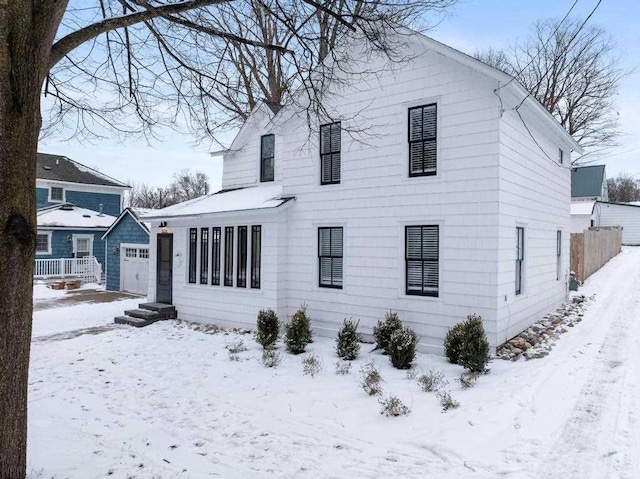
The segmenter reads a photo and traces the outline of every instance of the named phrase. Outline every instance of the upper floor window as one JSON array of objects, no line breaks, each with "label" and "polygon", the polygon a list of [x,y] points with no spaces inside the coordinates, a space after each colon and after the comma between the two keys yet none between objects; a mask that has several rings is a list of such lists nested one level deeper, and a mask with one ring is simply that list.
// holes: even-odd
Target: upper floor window
[{"label": "upper floor window", "polygon": [[405,237],[406,251],[405,255],[406,267],[406,294],[410,295],[439,296],[439,226],[435,225],[426,226],[407,226],[405,230]]},{"label": "upper floor window", "polygon": [[563,164],[564,160],[564,153],[562,149],[559,149],[559,163],[562,164]]},{"label": "upper floor window", "polygon": [[409,124],[408,128],[409,154],[409,177],[435,175],[437,171],[437,106],[435,103],[409,109]]},{"label": "upper floor window", "polygon": [[64,202],[64,188],[60,187],[55,187],[51,186],[49,190],[49,201],[52,202]]},{"label": "upper floor window", "polygon": [[274,167],[275,145],[275,136],[272,134],[261,136],[261,155],[260,178],[260,182],[267,182],[274,181]]},{"label": "upper floor window", "polygon": [[328,124],[320,126],[320,146],[321,168],[321,185],[332,184],[336,184],[340,183],[341,177],[341,122]]}]

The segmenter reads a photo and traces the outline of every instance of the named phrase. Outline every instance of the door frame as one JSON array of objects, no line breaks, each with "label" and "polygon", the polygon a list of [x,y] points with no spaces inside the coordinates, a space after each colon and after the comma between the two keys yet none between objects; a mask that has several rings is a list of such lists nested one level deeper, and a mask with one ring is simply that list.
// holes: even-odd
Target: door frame
[{"label": "door frame", "polygon": [[[123,268],[125,258],[124,253],[125,248],[129,248],[144,249],[150,250],[150,245],[148,244],[123,243],[122,243],[121,242],[119,251],[120,261],[120,280],[119,291],[124,291],[124,266]],[[147,282],[147,295],[148,293],[148,280]],[[150,258],[147,258],[149,264],[150,262]],[[148,278],[148,272],[147,274],[147,280]]]},{"label": "door frame", "polygon": [[77,244],[78,240],[88,240],[89,244],[89,254],[86,256],[93,256],[94,250],[94,234],[72,234],[72,254],[75,259],[78,252],[77,249]]},{"label": "door frame", "polygon": [[156,278],[155,282],[156,284],[155,299],[158,303],[158,296],[159,282],[161,262],[160,259],[160,246],[159,246],[161,237],[165,237],[169,239],[169,259],[170,268],[169,279],[170,277],[169,292],[170,300],[168,304],[172,304],[173,298],[173,233],[158,233],[156,239]]}]

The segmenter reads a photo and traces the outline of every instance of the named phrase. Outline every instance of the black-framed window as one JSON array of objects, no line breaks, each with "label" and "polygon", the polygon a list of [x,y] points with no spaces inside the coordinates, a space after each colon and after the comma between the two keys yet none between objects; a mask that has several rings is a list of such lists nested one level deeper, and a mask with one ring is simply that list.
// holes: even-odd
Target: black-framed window
[{"label": "black-framed window", "polygon": [[52,201],[59,202],[63,202],[64,200],[64,188],[62,187],[56,187],[52,186],[51,188],[50,186],[50,200]]},{"label": "black-framed window", "polygon": [[435,175],[437,171],[437,104],[431,104],[408,109],[408,131],[409,153],[409,177]]},{"label": "black-framed window", "polygon": [[267,182],[274,181],[274,168],[275,146],[275,136],[272,134],[261,136],[261,153],[260,182]]},{"label": "black-framed window", "polygon": [[211,240],[212,244],[211,259],[212,263],[211,268],[211,285],[220,285],[220,265],[221,243],[221,227],[213,227],[211,231]]},{"label": "black-framed window", "polygon": [[561,270],[562,264],[561,266],[562,244],[562,231],[558,229],[556,237],[556,249],[557,267],[557,271],[556,280],[560,280],[561,274]]},{"label": "black-framed window", "polygon": [[343,227],[323,227],[318,229],[318,246],[319,268],[319,287],[342,288],[343,284]]},{"label": "black-framed window", "polygon": [[236,287],[246,288],[247,280],[247,226],[238,226],[238,238],[237,261],[237,272]]},{"label": "black-framed window", "polygon": [[233,286],[233,274],[234,230],[234,226],[225,227],[225,242],[224,246],[225,250],[224,281],[224,286]]},{"label": "black-framed window", "polygon": [[209,267],[208,255],[209,235],[209,228],[201,228],[200,241],[200,284],[207,284],[209,279],[208,277]]},{"label": "black-framed window", "polygon": [[523,276],[524,254],[524,227],[516,227],[516,253],[515,276],[515,294],[518,295],[522,293],[523,287]]},{"label": "black-framed window", "polygon": [[189,283],[196,283],[197,273],[197,228],[190,228],[189,233],[189,243],[188,280]]},{"label": "black-framed window", "polygon": [[405,226],[405,233],[406,288],[406,294],[438,297],[439,293],[439,225],[421,225],[419,226]]},{"label": "black-framed window", "polygon": [[341,122],[330,123],[320,126],[320,146],[321,168],[321,185],[332,184],[339,184],[341,180]]},{"label": "black-framed window", "polygon": [[262,286],[260,284],[261,266],[261,225],[253,225],[251,233],[251,288],[258,289]]},{"label": "black-framed window", "polygon": [[563,164],[564,160],[564,151],[561,149],[559,149],[559,163],[562,164]]}]

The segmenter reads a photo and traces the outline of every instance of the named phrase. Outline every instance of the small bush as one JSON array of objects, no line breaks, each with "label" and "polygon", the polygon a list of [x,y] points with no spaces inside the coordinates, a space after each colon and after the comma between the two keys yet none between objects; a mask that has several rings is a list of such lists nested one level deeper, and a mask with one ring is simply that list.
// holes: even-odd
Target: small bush
[{"label": "small bush", "polygon": [[312,376],[313,377],[320,372],[323,368],[323,363],[318,357],[313,354],[302,359],[303,369],[303,374]]},{"label": "small bush", "polygon": [[399,369],[409,369],[413,360],[415,359],[416,347],[418,340],[416,333],[411,329],[407,327],[403,327],[394,331],[391,335],[388,346],[389,355],[393,366]]},{"label": "small bush", "polygon": [[225,345],[225,347],[229,352],[229,354],[239,354],[239,353],[247,351],[248,349],[245,345],[243,340],[239,338],[239,340],[233,342]]},{"label": "small bush", "polygon": [[464,324],[463,329],[463,343],[457,363],[473,372],[481,373],[485,371],[490,359],[490,348],[483,325],[482,317],[475,315],[470,315]]},{"label": "small bush", "polygon": [[350,374],[352,363],[348,361],[337,361],[336,364],[335,373],[341,375],[345,375]]},{"label": "small bush", "polygon": [[371,396],[380,394],[382,390],[381,386],[382,378],[379,371],[375,366],[375,362],[371,361],[361,367],[360,371],[361,375],[361,386],[367,394]]},{"label": "small bush", "polygon": [[264,366],[270,368],[274,368],[278,366],[282,361],[282,357],[280,353],[276,350],[272,349],[264,349],[262,355],[262,362]]},{"label": "small bush", "polygon": [[461,374],[460,378],[458,380],[460,383],[463,389],[468,389],[474,386],[477,381],[479,374],[480,373],[475,372],[471,372],[466,374],[465,373]]},{"label": "small bush", "polygon": [[300,354],[304,352],[307,345],[311,342],[312,336],[310,325],[310,319],[306,313],[306,306],[303,305],[292,317],[290,322],[285,325],[285,346],[288,351],[294,354]]},{"label": "small bush", "polygon": [[453,399],[449,391],[442,391],[438,392],[438,396],[440,403],[442,407],[442,411],[445,412],[450,409],[454,409],[460,406],[459,402]]},{"label": "small bush", "polygon": [[411,412],[409,407],[408,407],[397,397],[393,395],[383,399],[378,399],[381,406],[380,414],[390,417],[406,416]]},{"label": "small bush", "polygon": [[388,347],[391,335],[396,330],[402,328],[402,324],[397,313],[390,311],[385,314],[385,321],[378,321],[377,325],[373,329],[373,333],[376,344],[376,349],[382,350],[383,354],[388,354]]},{"label": "small bush", "polygon": [[423,392],[431,392],[440,390],[443,387],[449,383],[444,379],[444,372],[431,370],[429,372],[420,376],[418,380],[420,387]]},{"label": "small bush", "polygon": [[356,359],[360,350],[359,335],[357,332],[359,321],[354,323],[352,320],[345,319],[340,329],[336,338],[336,353],[341,359],[349,361]]},{"label": "small bush", "polygon": [[239,354],[235,353],[233,353],[230,351],[228,351],[228,359],[233,362],[238,362],[240,361],[240,357]]},{"label": "small bush", "polygon": [[255,334],[255,340],[266,349],[272,347],[278,339],[280,327],[280,323],[276,314],[273,310],[269,309],[265,310],[260,310],[258,314],[257,323],[257,328]]},{"label": "small bush", "polygon": [[450,363],[458,364],[463,341],[463,327],[464,323],[458,323],[447,331],[444,341],[444,346],[445,354]]},{"label": "small bush", "polygon": [[405,374],[405,378],[408,380],[415,380],[419,376],[421,371],[419,369],[413,368],[415,369],[408,369]]}]

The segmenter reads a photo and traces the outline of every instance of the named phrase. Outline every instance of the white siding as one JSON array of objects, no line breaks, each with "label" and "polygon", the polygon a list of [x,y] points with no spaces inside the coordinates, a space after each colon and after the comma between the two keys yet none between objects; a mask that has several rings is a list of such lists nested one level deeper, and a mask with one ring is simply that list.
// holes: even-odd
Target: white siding
[{"label": "white siding", "polygon": [[627,245],[640,245],[640,206],[602,203],[598,203],[599,211],[596,215],[595,226],[622,226],[622,244]]}]

